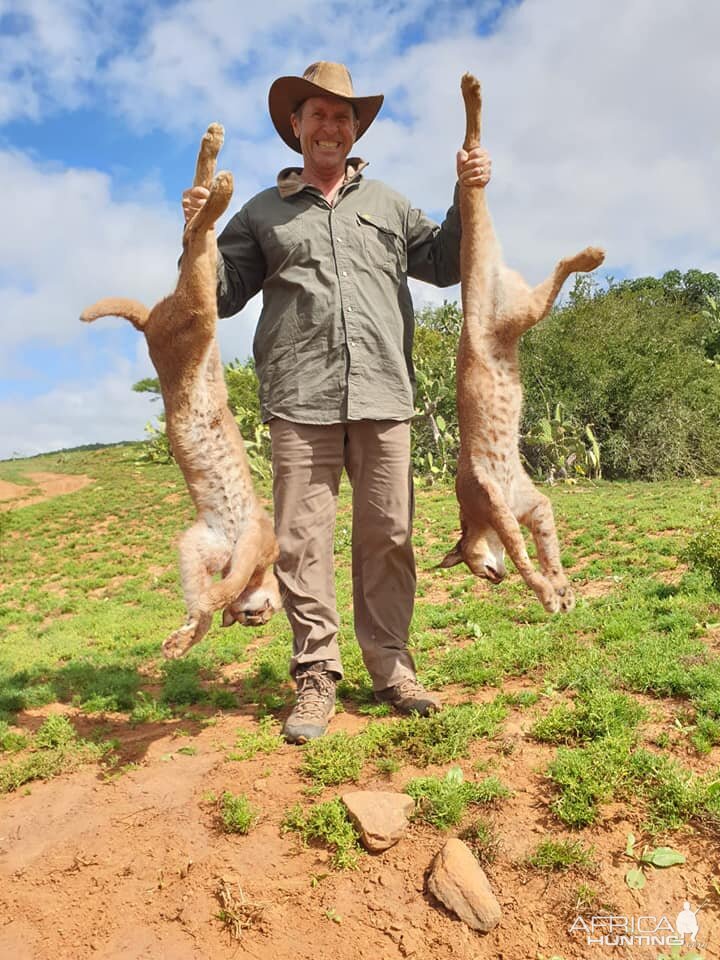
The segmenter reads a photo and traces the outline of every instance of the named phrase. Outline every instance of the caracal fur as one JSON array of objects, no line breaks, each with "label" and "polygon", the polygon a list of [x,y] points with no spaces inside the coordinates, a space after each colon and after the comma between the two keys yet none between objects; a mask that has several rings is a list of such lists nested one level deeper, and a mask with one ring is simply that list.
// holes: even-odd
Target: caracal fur
[{"label": "caracal fur", "polygon": [[[575,271],[589,272],[601,264],[605,253],[594,246],[559,261],[550,277],[532,289],[518,273],[505,267],[488,210],[485,188],[460,186],[461,228],[461,285],[464,320],[459,343],[457,363],[457,399],[460,440],[456,488],[460,508],[461,538],[440,564],[446,568],[464,561],[474,574],[498,584],[505,576],[504,554],[506,550],[524,579],[548,612],[567,611],[575,605],[574,595],[561,565],[559,545],[550,501],[533,486],[521,463],[518,447],[519,425],[522,400],[518,355],[519,337],[548,314],[565,280]],[[481,92],[478,80],[466,73],[460,82],[466,110],[465,151],[480,143]],[[519,524],[526,525],[535,541],[540,571],[530,560]]]},{"label": "caracal fur", "polygon": [[181,535],[179,543],[181,584],[187,609],[187,621],[162,643],[165,657],[179,658],[208,632],[214,612],[223,608],[223,626],[238,622],[251,625],[265,623],[282,604],[272,566],[279,553],[271,522],[255,495],[243,440],[227,403],[228,398],[217,341],[216,270],[217,250],[214,225],[230,203],[233,187],[232,174],[224,171],[215,175],[216,159],[224,138],[223,127],[212,123],[202,139],[193,185],[210,189],[206,203],[185,226],[179,279],[175,291],[150,310],[136,301],[107,298],[86,309],[80,317],[85,322],[109,315],[125,317],[146,336],[150,356],[159,377],[165,412],[167,435],[197,511],[195,523]]}]

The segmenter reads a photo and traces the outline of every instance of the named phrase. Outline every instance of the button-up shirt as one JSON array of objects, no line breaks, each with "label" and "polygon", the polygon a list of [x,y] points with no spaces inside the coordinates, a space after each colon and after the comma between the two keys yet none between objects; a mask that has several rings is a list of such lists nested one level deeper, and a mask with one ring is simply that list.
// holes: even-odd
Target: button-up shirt
[{"label": "button-up shirt", "polygon": [[282,170],[277,185],[256,195],[232,218],[218,239],[218,308],[221,317],[238,312],[252,296],[262,289],[263,305],[252,346],[260,385],[261,415],[264,421],[277,417],[300,423],[321,424],[363,419],[407,420],[413,416],[415,380],[412,359],[414,312],[408,285],[409,276],[444,287],[459,282],[460,219],[456,196],[441,227],[384,184],[362,177],[363,161],[349,159],[346,179],[331,205],[320,190],[302,181],[299,170]]}]

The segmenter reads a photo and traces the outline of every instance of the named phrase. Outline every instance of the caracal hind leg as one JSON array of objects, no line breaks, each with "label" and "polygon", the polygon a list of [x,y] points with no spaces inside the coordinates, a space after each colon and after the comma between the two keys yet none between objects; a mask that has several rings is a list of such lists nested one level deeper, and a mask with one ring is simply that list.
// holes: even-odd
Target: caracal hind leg
[{"label": "caracal hind leg", "polygon": [[564,283],[573,272],[590,272],[603,262],[605,256],[604,251],[596,247],[588,247],[574,255],[564,258],[558,262],[552,274],[542,282],[530,291],[528,309],[523,313],[521,327],[523,331],[530,328],[544,318],[550,311]]},{"label": "caracal hind leg", "polygon": [[[226,575],[219,582],[212,584],[202,602],[203,607],[211,611],[232,608],[241,596],[245,595],[246,591],[260,586],[263,580],[263,571],[267,565],[266,560],[270,555],[264,551],[264,530],[261,524],[253,521],[248,524],[242,535],[237,539]],[[224,616],[222,624],[226,625]]]},{"label": "caracal hind leg", "polygon": [[181,535],[179,543],[181,581],[187,612],[186,623],[168,636],[162,647],[163,655],[169,659],[176,659],[183,656],[190,648],[202,639],[210,628],[213,611],[207,609],[202,601],[212,587],[212,574],[222,569],[227,561],[228,545],[201,522],[197,522]]},{"label": "caracal hind leg", "polygon": [[224,141],[224,128],[219,123],[211,123],[202,138],[198,156],[193,186],[201,186],[209,189],[215,174],[217,157]]},{"label": "caracal hind leg", "polygon": [[533,590],[546,611],[553,613],[558,612],[560,600],[550,581],[534,567],[529,557],[523,535],[517,520],[505,499],[499,486],[474,466],[473,475],[477,488],[477,494],[485,501],[488,520],[499,537],[505,549],[528,586]]},{"label": "caracal hind leg", "polygon": [[213,228],[216,222],[229,206],[233,191],[233,177],[229,171],[220,171],[209,186],[210,194],[205,203],[188,223],[185,229],[185,239],[193,234],[206,232]]},{"label": "caracal hind leg", "polygon": [[567,612],[575,607],[575,596],[561,563],[559,542],[551,503],[547,497],[536,489],[530,478],[524,475],[522,481],[518,486],[515,511],[519,521],[529,529],[535,543],[540,567],[543,574],[551,584],[558,598],[559,611]]}]

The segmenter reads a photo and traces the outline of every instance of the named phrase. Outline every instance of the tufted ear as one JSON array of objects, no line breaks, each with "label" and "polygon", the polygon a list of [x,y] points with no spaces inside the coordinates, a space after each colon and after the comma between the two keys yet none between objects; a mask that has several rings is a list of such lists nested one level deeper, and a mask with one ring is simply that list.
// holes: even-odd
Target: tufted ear
[{"label": "tufted ear", "polygon": [[463,562],[463,557],[461,551],[462,537],[457,543],[446,555],[441,562],[437,566],[440,568],[449,568]]}]

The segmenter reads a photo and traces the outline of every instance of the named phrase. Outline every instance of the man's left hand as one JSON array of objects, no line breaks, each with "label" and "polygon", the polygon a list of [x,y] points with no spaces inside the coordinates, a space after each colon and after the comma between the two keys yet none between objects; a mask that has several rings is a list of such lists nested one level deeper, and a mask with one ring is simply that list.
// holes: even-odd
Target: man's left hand
[{"label": "man's left hand", "polygon": [[468,152],[462,149],[458,151],[456,160],[457,176],[462,186],[477,187],[485,187],[490,180],[492,163],[488,152],[481,147],[474,147]]}]

